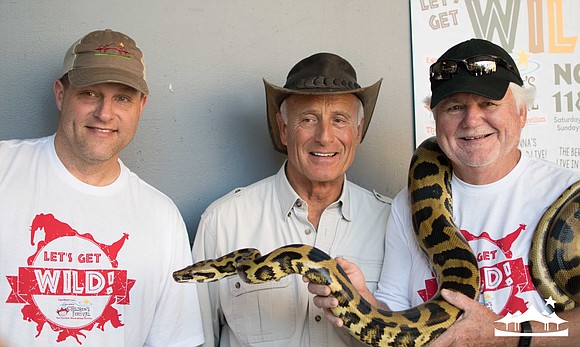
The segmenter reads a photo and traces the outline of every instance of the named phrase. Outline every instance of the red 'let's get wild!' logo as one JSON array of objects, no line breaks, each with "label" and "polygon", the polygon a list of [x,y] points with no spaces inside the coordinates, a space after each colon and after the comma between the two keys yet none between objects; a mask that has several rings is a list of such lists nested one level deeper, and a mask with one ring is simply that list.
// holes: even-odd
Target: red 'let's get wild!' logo
[{"label": "red 'let's get wild!' logo", "polygon": [[[79,233],[67,224],[58,220],[51,214],[37,214],[33,220],[30,230],[30,243],[37,248],[32,255],[25,259],[25,265],[18,268],[18,275],[6,276],[12,290],[6,302],[14,304],[24,304],[21,311],[23,320],[36,323],[37,337],[46,332],[42,330],[46,324],[50,326],[50,330],[58,333],[56,341],[61,342],[72,336],[81,345],[80,336],[87,337],[83,331],[91,331],[95,326],[103,332],[108,322],[114,329],[123,326],[122,316],[113,305],[126,305],[130,303],[129,293],[136,281],[127,277],[127,271],[118,268],[117,256],[124,244],[129,239],[129,234],[122,234],[120,238],[111,245],[97,242],[90,233]],[[44,231],[44,238],[35,242],[35,236],[41,235]]]}]

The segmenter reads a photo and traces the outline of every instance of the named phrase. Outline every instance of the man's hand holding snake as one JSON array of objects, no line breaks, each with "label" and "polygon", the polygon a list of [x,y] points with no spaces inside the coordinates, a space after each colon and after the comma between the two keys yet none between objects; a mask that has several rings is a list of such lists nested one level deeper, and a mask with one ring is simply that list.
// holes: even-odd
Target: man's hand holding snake
[{"label": "man's hand holding snake", "polygon": [[[334,326],[341,328],[343,325],[343,321],[334,315],[330,309],[338,306],[338,300],[330,295],[331,291],[330,287],[325,285],[319,285],[309,281],[307,277],[303,277],[303,281],[308,282],[308,288],[309,292],[315,295],[313,302],[319,308],[324,309],[326,319],[328,319]],[[356,288],[360,295],[370,302],[372,305],[386,309],[386,305],[383,304],[376,300],[366,286],[366,281],[364,275],[360,269],[356,264],[341,257],[334,258],[339,266],[340,265],[348,276],[352,284]]]}]

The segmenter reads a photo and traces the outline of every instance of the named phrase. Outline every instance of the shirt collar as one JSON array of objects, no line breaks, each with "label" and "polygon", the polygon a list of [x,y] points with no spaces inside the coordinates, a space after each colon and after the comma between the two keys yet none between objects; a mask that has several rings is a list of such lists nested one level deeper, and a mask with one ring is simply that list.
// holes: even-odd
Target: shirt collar
[{"label": "shirt collar", "polygon": [[[286,160],[276,175],[276,188],[280,204],[282,214],[286,219],[290,216],[292,209],[296,203],[303,201],[290,185],[285,173],[285,167],[287,162]],[[350,194],[350,182],[347,181],[346,174],[343,183],[342,193],[339,198],[334,204],[338,204],[342,217],[350,221],[351,219],[352,210]]]}]

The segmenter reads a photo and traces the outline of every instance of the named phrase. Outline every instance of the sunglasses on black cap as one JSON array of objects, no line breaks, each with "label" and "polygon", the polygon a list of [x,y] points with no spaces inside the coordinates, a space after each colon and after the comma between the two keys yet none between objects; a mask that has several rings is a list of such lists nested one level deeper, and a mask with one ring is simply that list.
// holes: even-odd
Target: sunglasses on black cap
[{"label": "sunglasses on black cap", "polygon": [[475,76],[480,76],[495,73],[498,65],[502,66],[517,75],[518,75],[517,69],[505,60],[499,57],[491,55],[479,55],[461,60],[452,59],[440,61],[435,63],[430,66],[430,80],[450,80],[459,71],[459,63],[462,63],[471,74]]}]

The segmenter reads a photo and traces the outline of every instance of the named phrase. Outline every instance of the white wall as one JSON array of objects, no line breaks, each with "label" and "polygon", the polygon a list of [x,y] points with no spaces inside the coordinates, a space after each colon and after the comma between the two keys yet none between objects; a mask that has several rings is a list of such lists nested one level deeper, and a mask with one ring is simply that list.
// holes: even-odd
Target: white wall
[{"label": "white wall", "polygon": [[179,207],[193,237],[201,214],[208,204],[237,186],[244,186],[276,172],[285,158],[271,147],[266,123],[263,78],[282,86],[289,69],[302,58],[320,51],[334,52],[349,60],[357,71],[360,84],[366,86],[383,77],[383,83],[372,123],[348,176],[354,182],[392,197],[405,185],[407,168],[413,148],[410,24],[408,1],[357,0],[210,0],[118,1],[114,0],[84,1],[14,0],[0,3],[0,139],[39,137],[54,133],[58,117],[52,94],[52,82],[60,75],[64,53],[73,42],[90,31],[107,28],[123,32],[134,38],[145,53],[151,95],[144,111],[136,138],[121,156],[124,162],[144,179],[171,197]]}]

